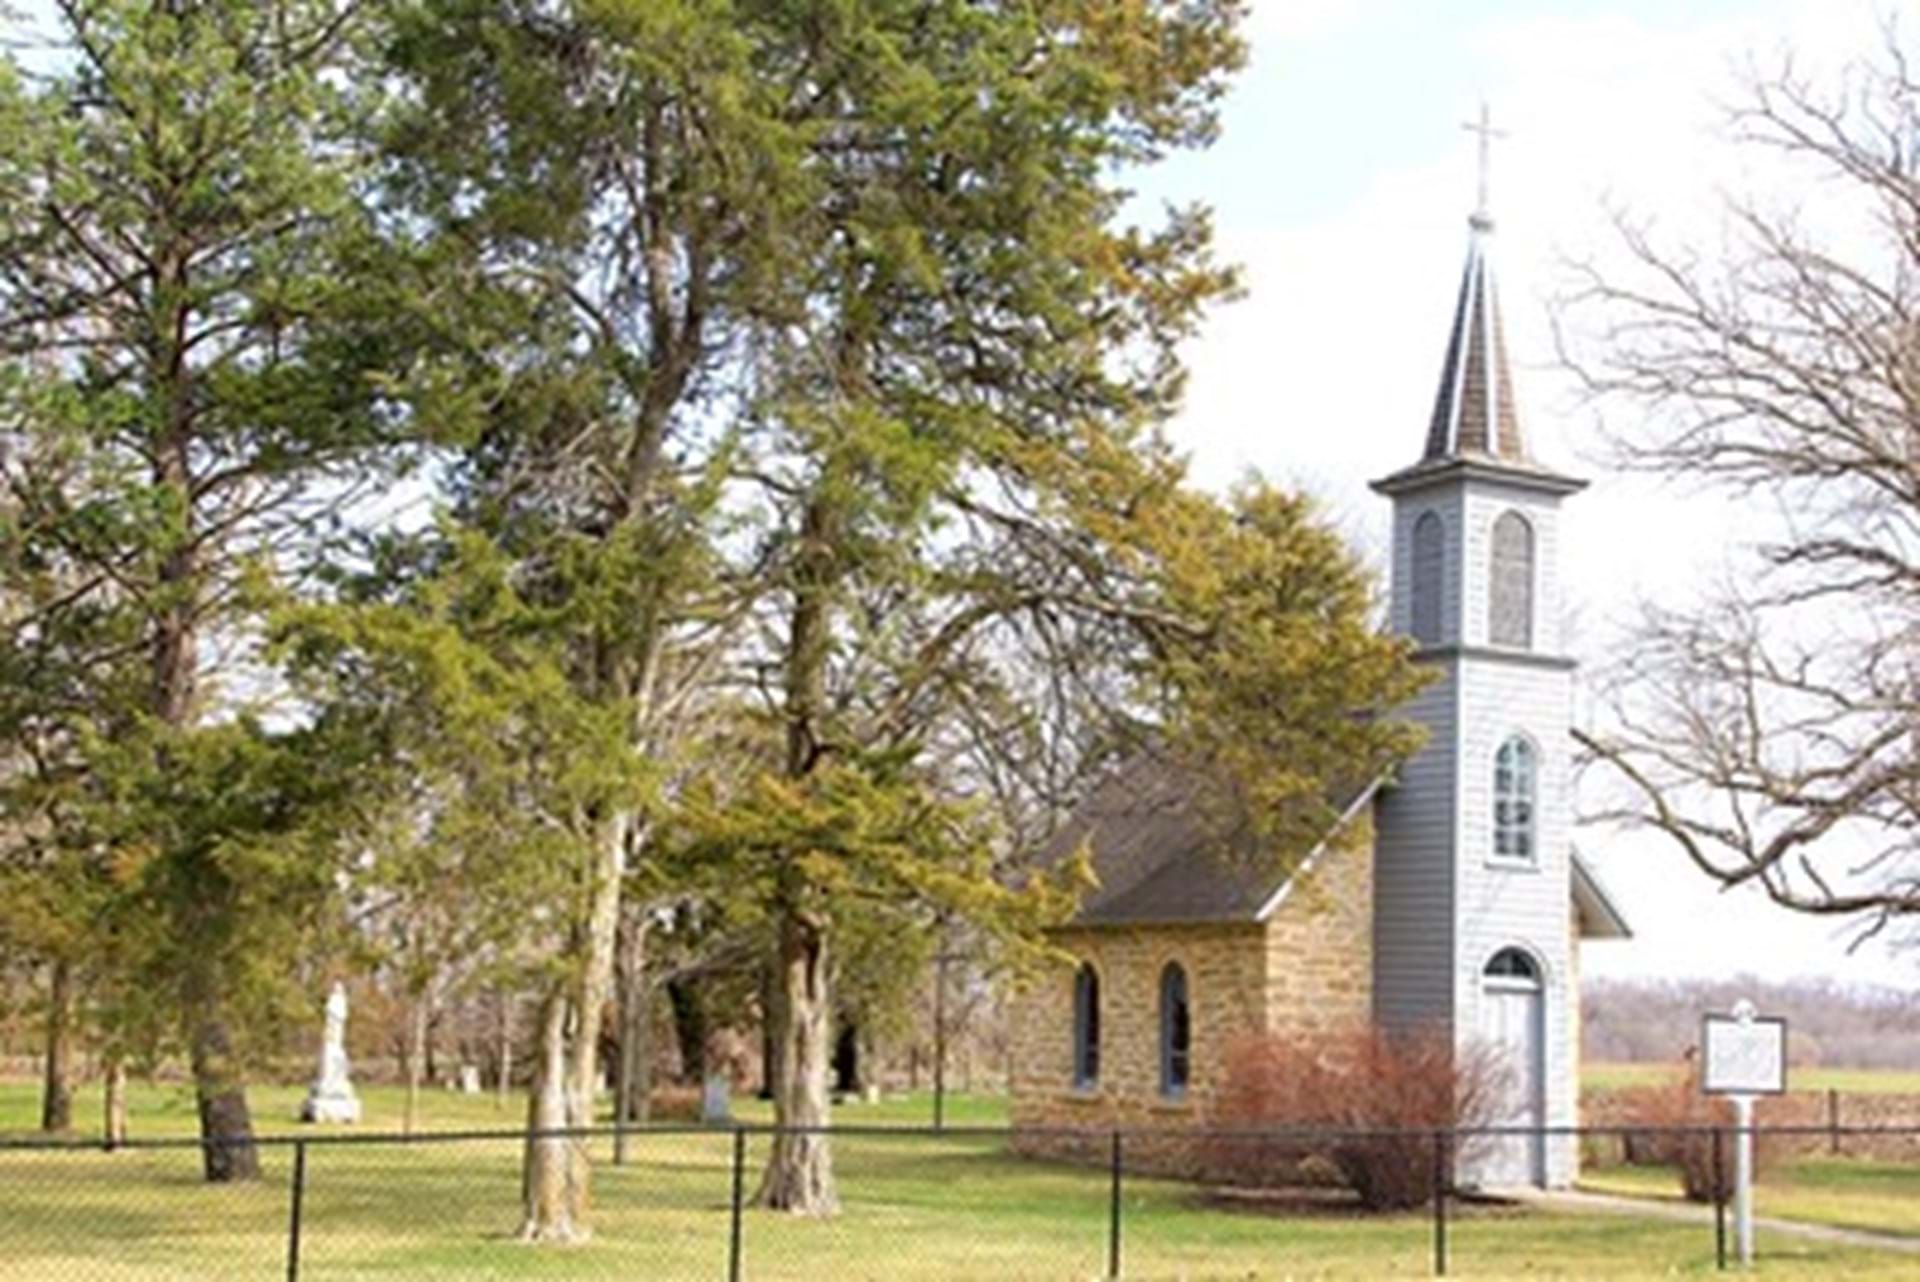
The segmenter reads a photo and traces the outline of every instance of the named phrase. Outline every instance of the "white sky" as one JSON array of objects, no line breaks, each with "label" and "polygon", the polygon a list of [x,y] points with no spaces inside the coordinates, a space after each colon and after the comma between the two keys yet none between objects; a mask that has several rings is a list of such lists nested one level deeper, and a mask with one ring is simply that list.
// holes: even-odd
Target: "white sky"
[{"label": "white sky", "polygon": [[[1464,251],[1475,180],[1474,138],[1460,127],[1485,99],[1509,137],[1495,146],[1491,203],[1500,228],[1494,250],[1525,430],[1537,455],[1595,483],[1568,503],[1561,571],[1579,603],[1579,658],[1590,672],[1618,651],[1623,621],[1643,594],[1681,603],[1730,561],[1762,520],[1727,504],[1607,474],[1594,410],[1576,406],[1553,363],[1546,300],[1565,279],[1562,255],[1606,254],[1611,244],[1599,207],[1604,197],[1657,218],[1662,228],[1712,238],[1717,183],[1755,179],[1716,134],[1717,106],[1734,96],[1734,70],[1750,57],[1769,63],[1790,46],[1803,68],[1830,65],[1877,48],[1879,14],[1862,0],[1553,0],[1252,0],[1253,61],[1225,107],[1225,136],[1213,150],[1158,169],[1143,196],[1205,201],[1215,208],[1223,258],[1244,264],[1250,297],[1218,314],[1192,348],[1189,405],[1173,429],[1202,482],[1224,486],[1250,467],[1313,490],[1376,565],[1386,534],[1387,506],[1364,483],[1414,461],[1421,447]],[[1582,963],[1586,976],[1804,975],[1905,984],[1913,964],[1872,943],[1851,956],[1833,924],[1790,915],[1748,895],[1725,895],[1658,838],[1585,831],[1580,841],[1638,933],[1632,942],[1589,946]]]}]

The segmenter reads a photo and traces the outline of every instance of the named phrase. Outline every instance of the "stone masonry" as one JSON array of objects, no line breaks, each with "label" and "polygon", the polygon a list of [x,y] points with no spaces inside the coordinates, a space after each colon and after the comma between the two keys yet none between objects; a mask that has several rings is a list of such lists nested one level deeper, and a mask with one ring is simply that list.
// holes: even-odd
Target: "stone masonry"
[{"label": "stone masonry", "polygon": [[[1116,1127],[1184,1130],[1209,1124],[1224,1081],[1227,1053],[1243,1037],[1266,1033],[1307,1037],[1368,1020],[1371,1000],[1371,840],[1364,823],[1294,879],[1280,905],[1266,921],[1064,928],[1051,941],[1074,960],[1053,965],[1017,998],[1013,1020],[1012,1121],[1016,1128],[1068,1128],[1095,1133],[1086,1139],[1028,1134],[1019,1147],[1035,1154],[1091,1157],[1102,1150],[1095,1136]],[[1161,1095],[1159,1076],[1159,978],[1168,962],[1178,962],[1187,974],[1191,1032],[1189,1089],[1177,1099]],[[1073,976],[1080,961],[1091,961],[1100,979],[1101,1034],[1099,1083],[1079,1090],[1072,1082]],[[1128,1168],[1151,1167],[1175,1175],[1188,1165],[1187,1146],[1129,1141]]]}]

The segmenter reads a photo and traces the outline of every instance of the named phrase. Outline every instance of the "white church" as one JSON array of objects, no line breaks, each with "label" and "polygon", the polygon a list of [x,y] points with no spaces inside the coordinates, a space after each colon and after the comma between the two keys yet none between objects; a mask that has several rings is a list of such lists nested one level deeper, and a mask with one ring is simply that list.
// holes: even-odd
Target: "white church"
[{"label": "white church", "polygon": [[[1392,503],[1390,620],[1436,677],[1402,714],[1428,728],[1428,743],[1396,772],[1344,800],[1342,826],[1372,823],[1372,840],[1326,841],[1287,875],[1262,876],[1220,860],[1201,823],[1181,809],[1192,788],[1163,763],[1139,762],[1120,771],[1053,838],[1056,855],[1088,843],[1099,884],[1054,941],[1076,960],[1023,996],[1014,1023],[1013,1120],[1017,1126],[1205,1126],[1222,1082],[1226,1047],[1249,1032],[1302,1036],[1364,1019],[1392,1029],[1444,1028],[1462,1053],[1494,1053],[1507,1070],[1498,1121],[1519,1126],[1570,1126],[1578,1122],[1579,952],[1585,941],[1626,939],[1628,925],[1572,846],[1570,722],[1575,674],[1559,562],[1561,507],[1586,485],[1533,459],[1514,392],[1490,259],[1494,223],[1484,210],[1471,216],[1467,259],[1429,422],[1413,462],[1372,485]],[[1577,1168],[1573,1139],[1515,1136],[1483,1146],[1461,1178],[1489,1187],[1570,1184]]]}]

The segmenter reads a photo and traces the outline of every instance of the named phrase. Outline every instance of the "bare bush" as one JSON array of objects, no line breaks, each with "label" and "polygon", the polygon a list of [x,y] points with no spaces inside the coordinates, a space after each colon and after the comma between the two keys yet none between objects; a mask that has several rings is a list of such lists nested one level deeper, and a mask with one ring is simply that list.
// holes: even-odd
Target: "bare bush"
[{"label": "bare bush", "polygon": [[[1728,1200],[1733,1189],[1735,1113],[1730,1100],[1702,1095],[1696,1074],[1690,1069],[1665,1082],[1631,1088],[1623,1093],[1628,1099],[1624,1112],[1633,1124],[1648,1126],[1649,1131],[1629,1133],[1625,1147],[1627,1159],[1635,1164],[1674,1166],[1679,1177],[1683,1194],[1691,1202],[1709,1203]],[[1778,1157],[1778,1145],[1764,1133],[1754,1136],[1754,1179],[1758,1182]],[[1713,1134],[1704,1127],[1724,1130],[1718,1162],[1715,1158]]]},{"label": "bare bush", "polygon": [[1405,1209],[1428,1201],[1433,1192],[1435,1130],[1487,1125],[1502,1076],[1486,1053],[1458,1054],[1443,1030],[1396,1034],[1361,1025],[1310,1040],[1270,1035],[1244,1039],[1228,1050],[1226,1082],[1217,1112],[1219,1123],[1230,1128],[1276,1127],[1324,1132],[1272,1138],[1226,1137],[1209,1148],[1208,1174],[1245,1184],[1312,1182],[1313,1170],[1329,1171],[1370,1210]]}]

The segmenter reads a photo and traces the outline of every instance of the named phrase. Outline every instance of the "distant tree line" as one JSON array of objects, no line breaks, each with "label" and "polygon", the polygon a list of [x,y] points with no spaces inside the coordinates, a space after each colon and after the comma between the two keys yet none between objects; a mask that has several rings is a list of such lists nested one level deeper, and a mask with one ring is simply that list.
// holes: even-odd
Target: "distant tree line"
[{"label": "distant tree line", "polygon": [[1791,1065],[1881,1069],[1920,1070],[1920,1013],[1912,992],[1887,986],[1847,984],[1821,979],[1766,981],[1744,976],[1721,980],[1595,980],[1582,985],[1582,1055],[1589,1062],[1680,1063],[1698,1043],[1703,1013],[1727,1013],[1742,997],[1754,1001],[1763,1014],[1784,1016],[1788,1021]]}]

